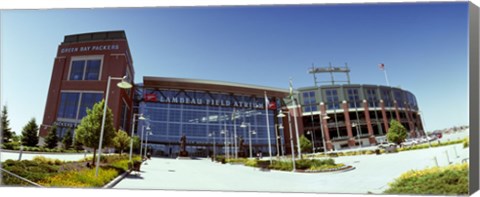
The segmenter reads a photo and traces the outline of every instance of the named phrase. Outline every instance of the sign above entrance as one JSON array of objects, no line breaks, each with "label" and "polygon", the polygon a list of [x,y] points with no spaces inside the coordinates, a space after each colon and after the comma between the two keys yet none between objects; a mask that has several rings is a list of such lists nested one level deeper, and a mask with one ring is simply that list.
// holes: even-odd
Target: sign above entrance
[{"label": "sign above entrance", "polygon": [[[230,107],[241,108],[247,108],[264,109],[265,105],[262,99],[258,99],[258,101],[238,101],[231,99],[223,99],[199,98],[177,96],[169,97],[159,96],[155,93],[145,93],[143,99],[144,101],[149,102],[171,103],[174,104],[191,104],[195,105],[218,106]],[[275,102],[271,102],[268,109],[274,109],[276,105]]]}]

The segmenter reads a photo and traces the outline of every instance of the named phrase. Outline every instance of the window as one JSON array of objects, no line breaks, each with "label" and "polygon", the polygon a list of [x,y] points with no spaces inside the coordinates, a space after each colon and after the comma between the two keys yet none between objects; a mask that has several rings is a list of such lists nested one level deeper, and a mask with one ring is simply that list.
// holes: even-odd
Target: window
[{"label": "window", "polygon": [[309,91],[311,92],[304,92],[303,94],[304,112],[308,112],[317,111],[317,109],[315,97],[315,92],[313,91]]},{"label": "window", "polygon": [[397,102],[397,106],[401,108],[405,107],[404,106],[403,92],[397,90],[397,91],[394,92],[395,98],[395,99]]},{"label": "window", "polygon": [[350,109],[351,108],[359,108],[361,107],[360,102],[359,94],[358,93],[358,89],[348,89],[347,91],[349,102]]},{"label": "window", "polygon": [[87,108],[92,109],[94,104],[100,101],[103,97],[103,93],[93,93],[71,92],[62,92],[61,95],[60,106],[59,104],[57,118],[73,119],[77,120],[81,119],[87,115],[86,110]]},{"label": "window", "polygon": [[376,97],[376,93],[375,89],[367,89],[367,95],[368,105],[371,107],[379,107],[378,102]]},{"label": "window", "polygon": [[58,113],[57,117],[61,118],[72,119],[76,119],[78,107],[79,98],[80,94],[78,93],[61,93],[61,97],[60,104],[58,109]]},{"label": "window", "polygon": [[331,90],[326,90],[327,104],[327,109],[338,109],[340,108],[339,104],[338,100],[339,102],[338,94],[336,89],[329,89]]},{"label": "window", "polygon": [[101,61],[99,60],[88,60],[87,63],[85,78],[85,80],[98,80],[99,78],[100,67]]},{"label": "window", "polygon": [[87,108],[90,109],[92,109],[95,103],[99,102],[103,98],[103,94],[101,93],[82,93],[82,97],[81,101],[79,118],[77,119],[81,119],[87,115]]},{"label": "window", "polygon": [[76,59],[72,61],[70,72],[69,80],[100,80],[101,60],[98,56],[94,58],[89,59],[85,58],[84,59],[74,58]]},{"label": "window", "polygon": [[393,102],[392,101],[390,90],[382,90],[382,97],[386,108],[387,107],[392,107]]},{"label": "window", "polygon": [[127,117],[129,110],[129,109],[126,103],[124,102],[126,101],[123,101],[122,106],[120,120],[120,122],[121,126],[120,124],[121,130],[122,128],[125,132],[127,129]]}]

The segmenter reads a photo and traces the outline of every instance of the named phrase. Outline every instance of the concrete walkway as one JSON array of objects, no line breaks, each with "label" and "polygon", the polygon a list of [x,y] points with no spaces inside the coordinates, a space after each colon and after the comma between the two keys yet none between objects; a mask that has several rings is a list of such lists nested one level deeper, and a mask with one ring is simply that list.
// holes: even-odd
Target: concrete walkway
[{"label": "concrete walkway", "polygon": [[[412,169],[422,169],[436,165],[433,159],[435,156],[440,166],[448,165],[445,151],[449,152],[450,162],[459,164],[463,158],[468,158],[469,149],[464,149],[462,144],[449,146],[381,155],[370,155],[342,157],[335,158],[336,162],[356,166],[355,170],[344,172],[321,173],[311,174],[276,171],[264,172],[247,166],[214,163],[207,159],[195,160],[182,160],[158,158],[153,158],[141,167],[141,173],[137,175],[129,175],[113,188],[130,189],[150,189],[212,191],[247,191],[272,192],[332,193],[356,193],[365,194],[369,192],[380,193],[387,189],[387,183],[392,181],[401,174]],[[454,151],[454,146],[457,151],[458,158]]]}]

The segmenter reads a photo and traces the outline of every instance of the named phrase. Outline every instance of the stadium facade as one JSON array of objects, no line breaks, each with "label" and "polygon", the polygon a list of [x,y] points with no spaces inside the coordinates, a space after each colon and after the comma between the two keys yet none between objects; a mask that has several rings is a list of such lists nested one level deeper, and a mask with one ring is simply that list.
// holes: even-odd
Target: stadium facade
[{"label": "stadium facade", "polygon": [[[394,119],[402,123],[412,137],[424,135],[420,113],[415,96],[406,90],[387,86],[352,84],[314,86],[293,90],[219,81],[144,76],[142,83],[135,84],[132,89],[120,89],[112,83],[108,97],[108,107],[113,111],[115,128],[130,131],[135,120],[134,131],[151,150],[153,155],[171,157],[177,156],[180,150],[180,138],[185,134],[187,151],[193,156],[205,156],[214,154],[227,154],[248,156],[250,151],[268,153],[270,147],[273,155],[290,154],[291,141],[297,146],[298,136],[304,135],[313,141],[312,151],[323,151],[326,144],[327,150],[332,150],[373,145],[383,140],[388,130],[390,121]],[[45,138],[50,127],[56,125],[58,129],[57,135],[63,137],[69,128],[73,131],[86,114],[86,110],[105,97],[108,77],[120,77],[127,76],[127,80],[134,81],[134,69],[125,31],[109,31],[69,35],[65,36],[64,41],[59,45],[54,64],[40,136]],[[138,120],[139,114],[148,120]],[[280,113],[288,115],[282,118],[278,117]]]}]

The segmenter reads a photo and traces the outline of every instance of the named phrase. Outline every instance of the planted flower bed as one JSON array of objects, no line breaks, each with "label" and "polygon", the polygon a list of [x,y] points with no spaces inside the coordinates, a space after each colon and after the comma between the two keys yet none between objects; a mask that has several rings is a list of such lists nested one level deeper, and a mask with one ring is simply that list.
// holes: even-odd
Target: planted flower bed
[{"label": "planted flower bed", "polygon": [[[295,161],[296,167],[296,172],[307,172],[311,173],[339,171],[349,169],[353,169],[352,166],[347,166],[343,164],[335,164],[334,159],[301,159]],[[271,165],[269,160],[263,160],[243,158],[233,159],[228,159],[224,160],[223,158],[217,158],[217,162],[225,161],[226,163],[237,164],[242,164],[246,166],[254,167],[259,168],[264,171],[272,170],[289,171],[293,171],[293,166],[292,161],[288,160],[273,160]]]},{"label": "planted flower bed", "polygon": [[[122,173],[129,170],[128,161],[128,155],[123,156],[113,155],[101,157],[101,163],[98,177],[95,176],[96,170],[93,166],[87,167],[87,161],[91,161],[91,158],[84,159],[76,162],[64,162],[57,159],[51,159],[40,156],[36,157],[32,160],[24,160],[20,161],[8,160],[3,162],[2,166],[4,169],[43,186],[52,187],[101,187],[105,185]],[[31,186],[31,184],[5,173],[4,174],[1,185],[16,186]]]},{"label": "planted flower bed", "polygon": [[457,164],[444,167],[435,167],[422,170],[412,170],[403,174],[392,183],[389,183],[389,188],[383,193],[390,194],[417,194],[440,195],[468,195],[468,175],[469,171],[467,162],[463,164]]}]

